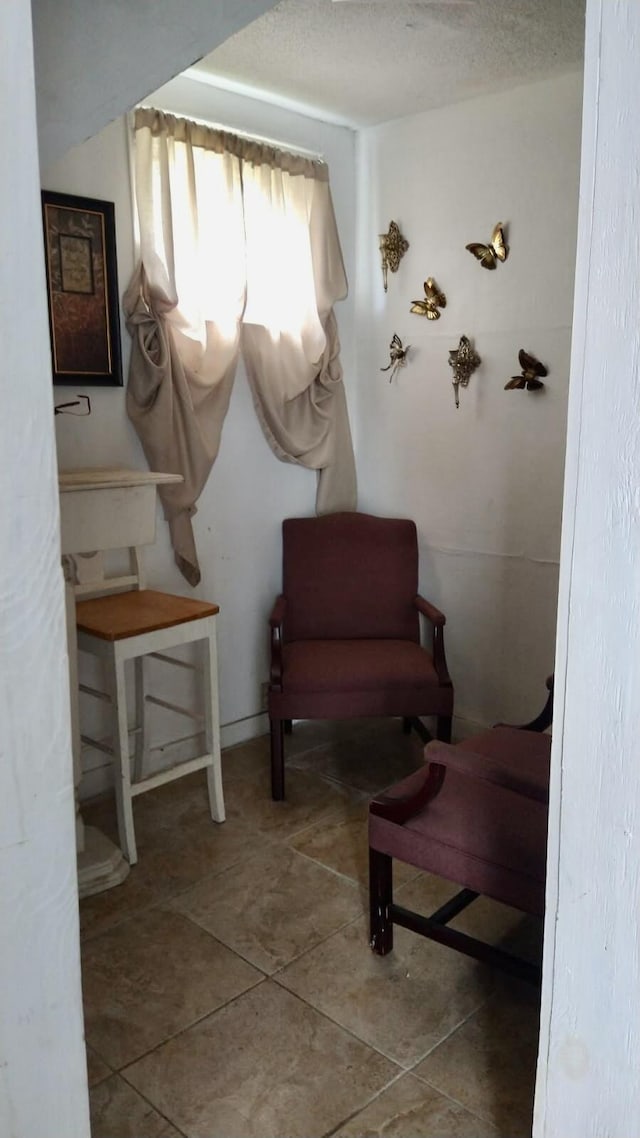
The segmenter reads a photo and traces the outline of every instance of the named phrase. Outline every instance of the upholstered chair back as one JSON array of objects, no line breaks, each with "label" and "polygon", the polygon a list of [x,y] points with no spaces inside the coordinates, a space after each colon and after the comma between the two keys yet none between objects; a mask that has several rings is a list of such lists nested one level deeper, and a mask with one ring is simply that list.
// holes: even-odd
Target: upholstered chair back
[{"label": "upholstered chair back", "polygon": [[284,630],[285,641],[317,639],[398,639],[419,641],[419,617],[413,601],[418,591],[418,551],[416,527],[411,520],[380,518],[356,512],[344,512],[320,517],[287,519],[283,523],[283,590],[287,603]]}]

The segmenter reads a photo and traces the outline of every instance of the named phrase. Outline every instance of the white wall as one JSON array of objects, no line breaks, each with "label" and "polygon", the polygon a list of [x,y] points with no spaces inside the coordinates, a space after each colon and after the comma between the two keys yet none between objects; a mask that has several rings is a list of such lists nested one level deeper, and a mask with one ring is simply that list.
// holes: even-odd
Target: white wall
[{"label": "white wall", "polygon": [[0,332],[3,406],[0,425],[0,808],[0,1132],[3,1138],[44,1138],[52,1134],[89,1138],[89,1124],[81,1001],[73,791],[63,587],[61,572],[49,349],[40,208],[30,15],[28,0],[0,5],[0,129],[3,140],[3,160],[0,166],[0,206],[9,221],[3,228],[0,268]]},{"label": "white wall", "polygon": [[[280,525],[283,517],[314,513],[316,477],[313,472],[277,461],[264,439],[254,411],[244,371],[239,367],[229,412],[224,428],[220,453],[200,502],[194,524],[202,571],[202,582],[194,594],[174,566],[166,524],[160,519],[158,540],[147,556],[150,585],[213,600],[220,605],[219,634],[221,719],[225,744],[268,728],[262,715],[260,684],[268,678],[267,616],[280,584]],[[190,114],[322,153],[329,164],[335,205],[349,279],[355,276],[355,157],[353,132],[180,78],[145,101],[176,113]],[[42,173],[44,188],[115,201],[120,294],[125,288],[133,268],[133,236],[125,119],[119,119]],[[59,467],[119,464],[146,468],[146,462],[125,410],[125,389],[85,388],[92,400],[92,416],[83,419],[60,415],[56,419]],[[338,305],[347,391],[354,380],[352,300]],[[104,757],[94,751],[84,754],[85,771],[94,771],[83,781],[83,796],[102,789],[108,770]],[[181,732],[160,712],[156,720],[156,743]],[[73,389],[60,387],[55,390],[56,402],[63,401]],[[130,337],[123,326],[126,376]]]},{"label": "white wall", "polygon": [[[458,732],[502,718],[521,719],[537,708],[553,660],[579,158],[580,76],[572,75],[384,125],[360,135],[357,405],[355,401],[354,300],[338,306],[346,381],[351,398],[362,510],[415,517],[421,535],[421,589],[448,613],[447,651],[457,694]],[[260,685],[267,677],[265,618],[280,577],[280,520],[287,515],[313,513],[315,478],[310,472],[276,462],[261,434],[240,367],[218,460],[201,500],[195,526],[204,574],[197,594],[219,602],[223,741],[227,743],[266,728],[260,712]],[[355,279],[356,202],[353,133],[181,77],[146,100],[180,114],[190,114],[322,153],[328,161],[349,279]],[[43,173],[44,187],[115,200],[121,293],[131,273],[134,257],[125,122],[122,118]],[[57,417],[59,465],[146,464],[126,415],[124,390],[92,388],[93,414],[89,419]],[[462,332],[472,335],[483,362],[455,411],[447,357]],[[411,245],[398,274],[390,274],[388,295],[382,289],[376,238],[392,217],[399,221]],[[519,346],[533,352],[550,367],[546,390],[540,395],[503,391],[504,382],[516,369]],[[496,220],[507,222],[511,254],[493,274],[482,270],[463,246],[471,239],[487,239]],[[160,521],[158,541],[148,557],[151,583],[172,590],[189,591],[174,565],[165,524]],[[448,295],[448,306],[437,323],[409,314],[409,304],[432,274]],[[395,330],[412,346],[410,362],[393,383],[379,370],[388,360],[388,342]],[[99,771],[84,780],[84,794],[102,787],[105,760],[94,752],[85,756],[85,768]],[[156,743],[167,737],[169,725],[158,715]],[[495,151],[484,140],[488,128],[502,141]],[[123,329],[126,374],[129,338]]]},{"label": "white wall", "polygon": [[[544,695],[543,679],[553,668],[561,506],[579,175],[581,76],[571,75],[370,128],[360,136],[359,243],[357,313],[359,368],[357,407],[360,507],[374,512],[414,517],[421,535],[421,589],[447,613],[447,654],[455,686],[459,733],[503,717],[517,721],[537,711]],[[483,361],[455,410],[448,355],[463,333],[472,338]],[[384,295],[376,238],[394,218],[411,245]],[[498,219],[507,224],[510,256],[494,273],[483,269],[464,248],[469,241],[487,241]],[[539,394],[502,390],[509,377],[518,372],[519,347],[534,354],[550,368],[545,390]],[[426,276],[434,276],[449,301],[437,323],[409,313],[411,300],[422,297]],[[412,346],[409,363],[391,384],[379,369],[388,362],[388,344],[394,332]]]},{"label": "white wall", "polygon": [[101,0],[90,4],[83,0],[32,0],[37,84],[39,144],[41,165],[47,165],[127,110],[169,76],[178,74],[274,5],[274,0],[189,0],[188,6],[171,0]]},{"label": "white wall", "polygon": [[543,990],[535,1128],[537,1138],[632,1138],[640,1132],[640,1017],[639,914],[640,906],[640,782],[638,770],[640,703],[640,435],[637,424],[640,381],[640,266],[638,185],[640,180],[640,90],[636,71],[640,48],[640,5],[588,0],[581,197],[559,601],[556,705],[552,765]]}]

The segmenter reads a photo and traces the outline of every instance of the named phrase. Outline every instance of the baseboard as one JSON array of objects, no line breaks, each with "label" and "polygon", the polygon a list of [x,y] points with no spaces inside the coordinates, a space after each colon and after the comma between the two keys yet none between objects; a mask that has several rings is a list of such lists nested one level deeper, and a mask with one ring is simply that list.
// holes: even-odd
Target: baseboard
[{"label": "baseboard", "polygon": [[[113,774],[110,760],[101,751],[86,745],[82,750],[82,779],[79,790],[80,801],[100,796],[113,788]],[[220,726],[221,748],[229,748],[265,734],[269,731],[269,720],[265,712]],[[197,735],[192,735],[168,744],[154,752],[153,772],[189,759],[196,753]],[[486,725],[463,716],[453,716],[452,740],[457,743],[486,729]],[[133,746],[133,732],[130,741]]]},{"label": "baseboard", "polygon": [[[82,747],[82,778],[79,790],[80,801],[96,797],[106,793],[113,787],[113,773],[110,759],[95,748],[88,745]],[[225,748],[233,746],[266,733],[270,728],[267,713],[254,715],[221,726],[220,732],[221,748]],[[197,753],[197,734],[192,734],[154,750],[150,774],[191,758]],[[130,746],[133,747],[133,732],[130,732]]]},{"label": "baseboard", "polygon": [[227,748],[268,733],[269,729],[269,721],[267,713],[261,713],[220,726],[221,748]]},{"label": "baseboard", "polygon": [[463,716],[454,715],[452,727],[452,738],[453,742],[460,742],[468,738],[487,730],[488,725],[479,722]]},{"label": "baseboard", "polygon": [[103,795],[112,789],[114,783],[111,765],[108,760],[103,765],[94,767],[84,772],[78,789],[78,796],[80,803]]}]

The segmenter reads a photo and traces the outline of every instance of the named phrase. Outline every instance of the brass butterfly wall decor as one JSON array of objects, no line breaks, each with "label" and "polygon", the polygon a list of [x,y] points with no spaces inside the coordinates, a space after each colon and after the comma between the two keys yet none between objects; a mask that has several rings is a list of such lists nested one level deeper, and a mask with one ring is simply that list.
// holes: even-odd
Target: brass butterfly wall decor
[{"label": "brass butterfly wall decor", "polygon": [[382,260],[382,267],[384,290],[387,291],[387,270],[390,269],[393,273],[397,272],[402,258],[409,247],[409,243],[402,235],[396,222],[391,220],[387,234],[379,234],[379,244]]},{"label": "brass butterfly wall decor", "polygon": [[482,362],[480,357],[474,350],[468,337],[461,335],[458,348],[449,351],[449,365],[453,371],[452,381],[454,389],[455,407],[459,409],[459,386],[467,387],[472,374]]},{"label": "brass butterfly wall decor", "polygon": [[509,248],[505,240],[502,221],[495,225],[489,244],[475,243],[466,244],[465,248],[472,253],[480,263],[483,268],[490,270],[495,270],[498,261],[505,262],[509,253]]},{"label": "brass butterfly wall decor", "polygon": [[391,383],[399,368],[405,366],[407,361],[407,354],[410,348],[410,344],[404,347],[400,338],[397,334],[394,334],[389,347],[390,361],[387,367],[379,369],[383,372],[391,370],[389,381]]},{"label": "brass butterfly wall decor", "polygon": [[425,296],[424,300],[416,300],[412,301],[410,311],[416,314],[425,316],[430,320],[436,320],[440,318],[440,313],[439,309],[446,307],[446,297],[444,293],[440,291],[434,279],[430,277],[423,284]]},{"label": "brass butterfly wall decor", "polygon": [[539,377],[548,375],[548,369],[534,357],[520,349],[518,358],[522,369],[522,375],[514,376],[505,384],[505,390],[524,389],[531,391],[537,391],[545,386]]}]

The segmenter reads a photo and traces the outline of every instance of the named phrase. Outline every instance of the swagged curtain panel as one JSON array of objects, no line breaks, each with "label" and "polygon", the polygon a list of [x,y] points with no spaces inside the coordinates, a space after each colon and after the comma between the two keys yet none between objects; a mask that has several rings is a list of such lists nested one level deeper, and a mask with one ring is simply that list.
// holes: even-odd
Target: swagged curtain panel
[{"label": "swagged curtain panel", "polygon": [[217,454],[240,351],[243,355],[255,408],[265,437],[278,459],[318,470],[316,509],[319,514],[356,508],[356,475],[333,304],[347,295],[347,284],[325,164],[145,107],[134,112],[134,175],[141,255],[123,301],[132,347],[126,406],[151,468],[183,475],[183,483],[159,488],[178,567],[194,587],[201,579],[191,519]]}]

